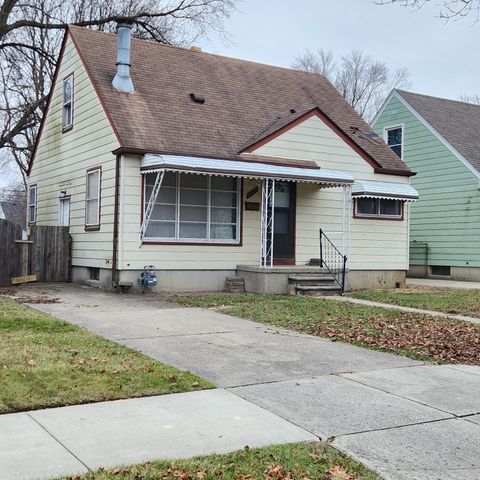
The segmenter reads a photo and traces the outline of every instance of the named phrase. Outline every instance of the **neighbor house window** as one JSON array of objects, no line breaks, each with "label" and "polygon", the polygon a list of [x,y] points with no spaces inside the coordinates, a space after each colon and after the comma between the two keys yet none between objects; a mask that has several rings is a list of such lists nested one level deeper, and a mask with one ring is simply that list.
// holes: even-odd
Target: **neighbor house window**
[{"label": "neighbor house window", "polygon": [[373,217],[390,218],[401,219],[403,215],[403,202],[399,200],[395,200],[375,198],[357,198],[355,201],[355,217]]},{"label": "neighbor house window", "polygon": [[62,126],[64,130],[69,128],[73,126],[73,93],[74,77],[72,73],[71,75],[64,79],[63,86],[63,111]]},{"label": "neighbor house window", "polygon": [[[235,178],[166,172],[146,231],[145,239],[156,241],[171,241],[227,243],[239,243],[240,217],[239,211],[240,205],[240,180]],[[155,182],[156,174],[145,174],[144,211],[147,205]]]},{"label": "neighbor house window", "polygon": [[36,185],[32,185],[29,189],[28,200],[28,222],[31,223],[35,223],[36,221],[37,207],[37,187]]},{"label": "neighbor house window", "polygon": [[385,129],[385,140],[387,144],[391,149],[393,151],[401,158],[403,154],[403,126],[396,126],[394,127],[390,127]]},{"label": "neighbor house window", "polygon": [[100,200],[101,168],[95,168],[87,171],[86,186],[86,199],[85,203],[86,221],[85,223],[86,227],[92,229],[100,227]]}]

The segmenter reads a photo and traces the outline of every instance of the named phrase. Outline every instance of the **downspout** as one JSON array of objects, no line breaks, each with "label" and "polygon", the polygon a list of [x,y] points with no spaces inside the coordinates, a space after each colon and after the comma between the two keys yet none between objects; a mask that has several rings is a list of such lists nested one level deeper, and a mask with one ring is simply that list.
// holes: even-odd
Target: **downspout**
[{"label": "downspout", "polygon": [[114,209],[113,230],[112,255],[112,272],[111,276],[112,280],[112,286],[117,289],[119,280],[119,272],[117,267],[118,261],[118,246],[119,224],[120,180],[120,168],[121,154],[117,153],[116,156],[115,179]]}]

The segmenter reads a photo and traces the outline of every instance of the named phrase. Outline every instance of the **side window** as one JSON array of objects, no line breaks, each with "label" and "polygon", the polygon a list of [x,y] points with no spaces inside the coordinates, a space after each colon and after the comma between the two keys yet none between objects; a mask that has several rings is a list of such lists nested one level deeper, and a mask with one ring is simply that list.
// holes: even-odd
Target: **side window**
[{"label": "side window", "polygon": [[399,200],[394,200],[378,198],[367,198],[357,198],[355,201],[355,217],[360,218],[379,218],[402,219],[403,215],[403,202]]},{"label": "side window", "polygon": [[74,82],[74,78],[73,73],[64,79],[63,84],[63,105],[62,128],[64,130],[68,129],[73,126],[73,122]]},{"label": "side window", "polygon": [[85,225],[87,229],[98,229],[100,226],[100,203],[101,181],[101,168],[96,168],[91,170],[87,171],[86,184],[85,211]]},{"label": "side window", "polygon": [[385,131],[385,140],[387,144],[391,149],[393,151],[401,158],[403,154],[403,126],[394,126],[396,127],[386,128]]},{"label": "side window", "polygon": [[35,223],[36,221],[37,207],[37,187],[36,185],[32,185],[29,189],[28,200],[28,223]]}]

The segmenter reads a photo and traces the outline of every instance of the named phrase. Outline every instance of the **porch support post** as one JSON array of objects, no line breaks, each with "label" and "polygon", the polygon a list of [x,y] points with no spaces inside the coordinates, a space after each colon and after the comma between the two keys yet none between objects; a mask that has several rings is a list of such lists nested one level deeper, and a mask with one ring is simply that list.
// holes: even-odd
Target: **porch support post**
[{"label": "porch support post", "polygon": [[275,180],[269,179],[262,179],[262,186],[261,217],[261,231],[260,266],[267,267],[265,266],[273,267],[273,245],[274,223],[274,202]]},{"label": "porch support post", "polygon": [[141,225],[140,232],[140,243],[139,247],[142,246],[145,235],[153,210],[156,201],[160,190],[164,175],[165,171],[160,169],[156,174],[155,182],[146,208],[144,212],[144,216],[143,221]]},{"label": "porch support post", "polygon": [[342,249],[343,255],[347,255],[347,262],[349,262],[350,254],[350,229],[351,207],[351,195],[352,189],[351,185],[343,185],[343,194],[342,225]]}]

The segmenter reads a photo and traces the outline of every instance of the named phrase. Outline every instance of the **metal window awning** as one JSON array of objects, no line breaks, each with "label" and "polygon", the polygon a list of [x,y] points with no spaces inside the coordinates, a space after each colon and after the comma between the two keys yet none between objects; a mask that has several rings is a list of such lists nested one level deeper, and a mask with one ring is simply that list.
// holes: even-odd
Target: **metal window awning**
[{"label": "metal window awning", "polygon": [[348,185],[353,184],[353,177],[349,174],[344,172],[331,170],[296,167],[241,161],[165,155],[146,154],[141,161],[141,170],[142,174],[157,172],[161,170],[210,175],[229,176],[247,178],[314,183],[325,185]]},{"label": "metal window awning", "polygon": [[416,201],[419,199],[419,195],[415,188],[414,188],[408,184],[360,180],[355,180],[355,181],[352,187],[352,196],[357,198],[361,197],[390,199],[406,201]]}]

